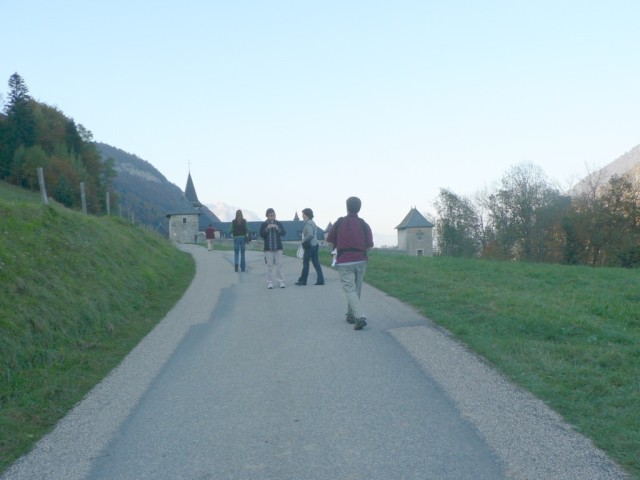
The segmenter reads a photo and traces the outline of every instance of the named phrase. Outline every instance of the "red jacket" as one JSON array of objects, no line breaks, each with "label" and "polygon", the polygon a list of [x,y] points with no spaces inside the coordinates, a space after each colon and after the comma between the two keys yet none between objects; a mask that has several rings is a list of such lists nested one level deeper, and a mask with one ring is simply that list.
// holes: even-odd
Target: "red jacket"
[{"label": "red jacket", "polygon": [[373,247],[372,232],[369,225],[355,213],[350,213],[345,217],[339,218],[333,226],[326,239],[330,243],[337,249],[337,255],[336,264],[367,261],[367,250]]}]

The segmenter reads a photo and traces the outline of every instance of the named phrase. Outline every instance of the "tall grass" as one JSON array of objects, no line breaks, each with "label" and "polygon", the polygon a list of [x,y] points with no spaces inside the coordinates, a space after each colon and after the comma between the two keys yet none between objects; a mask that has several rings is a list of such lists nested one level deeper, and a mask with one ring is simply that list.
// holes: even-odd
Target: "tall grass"
[{"label": "tall grass", "polygon": [[196,272],[193,260],[153,232],[131,225],[112,217],[96,218],[54,206],[44,206],[37,196],[30,198],[17,190],[0,185],[0,371],[0,471],[28,449],[121,360],[181,297]]},{"label": "tall grass", "polygon": [[640,270],[499,262],[451,258],[405,257],[374,252],[370,258],[366,281],[417,309],[436,323],[444,327],[519,384],[542,399],[636,477],[640,479]]}]

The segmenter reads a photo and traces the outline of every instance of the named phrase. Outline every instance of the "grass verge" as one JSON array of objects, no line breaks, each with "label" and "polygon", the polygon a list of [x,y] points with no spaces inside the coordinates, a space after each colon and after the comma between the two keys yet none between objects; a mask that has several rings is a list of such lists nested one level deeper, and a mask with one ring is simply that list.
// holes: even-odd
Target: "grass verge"
[{"label": "grass verge", "polygon": [[636,478],[640,478],[640,320],[640,276],[638,270],[499,262],[470,259],[415,257],[390,255],[375,251],[370,256],[366,282],[414,307],[424,315],[445,328],[520,385],[543,400],[621,465]]},{"label": "grass verge", "polygon": [[54,206],[47,206],[12,189],[0,187],[0,282],[2,286],[0,293],[0,472],[24,453],[97,383],[164,317],[186,290],[195,273],[195,266],[191,257],[177,249],[157,234],[111,217],[96,218]]}]

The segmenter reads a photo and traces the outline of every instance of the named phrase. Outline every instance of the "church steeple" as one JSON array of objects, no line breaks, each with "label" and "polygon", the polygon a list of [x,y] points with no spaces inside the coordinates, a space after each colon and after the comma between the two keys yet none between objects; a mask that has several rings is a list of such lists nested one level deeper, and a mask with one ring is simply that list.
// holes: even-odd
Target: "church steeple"
[{"label": "church steeple", "polygon": [[185,196],[187,200],[191,203],[194,208],[199,208],[203,206],[203,205],[198,199],[193,182],[189,171],[187,182],[185,189]]}]

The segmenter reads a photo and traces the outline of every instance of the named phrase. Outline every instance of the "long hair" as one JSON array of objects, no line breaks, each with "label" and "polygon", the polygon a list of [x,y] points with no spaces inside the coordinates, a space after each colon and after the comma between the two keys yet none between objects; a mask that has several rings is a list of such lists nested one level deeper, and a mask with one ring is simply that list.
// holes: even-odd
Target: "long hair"
[{"label": "long hair", "polygon": [[241,210],[237,210],[236,213],[235,218],[236,222],[241,223],[243,219],[243,215]]}]

